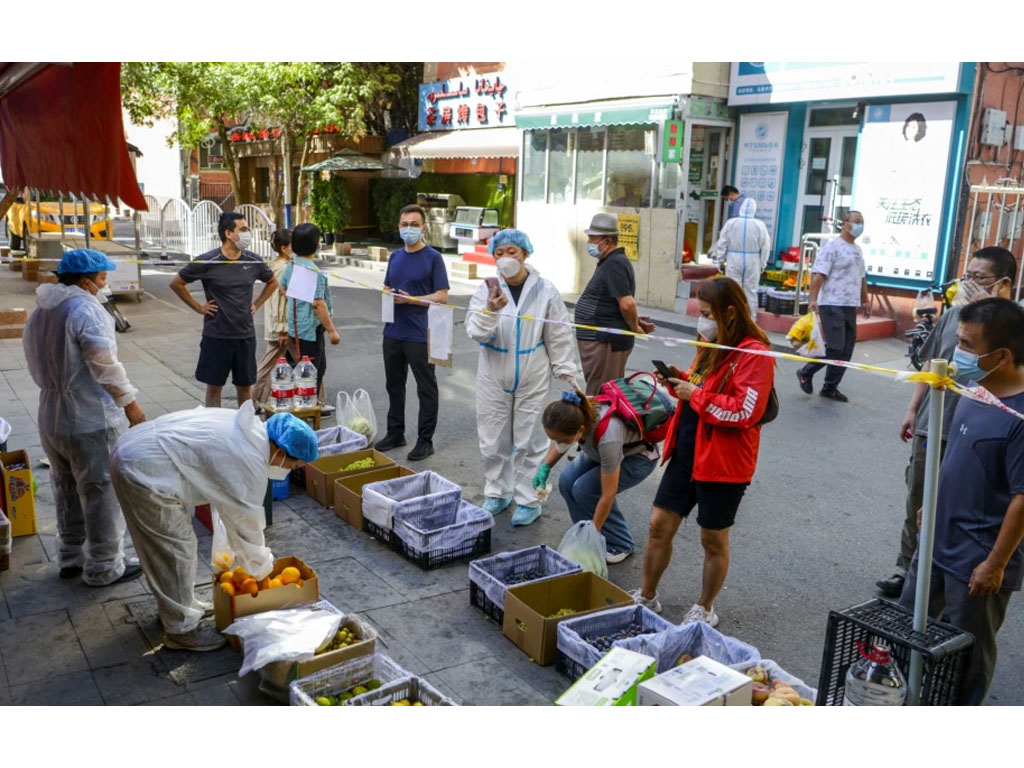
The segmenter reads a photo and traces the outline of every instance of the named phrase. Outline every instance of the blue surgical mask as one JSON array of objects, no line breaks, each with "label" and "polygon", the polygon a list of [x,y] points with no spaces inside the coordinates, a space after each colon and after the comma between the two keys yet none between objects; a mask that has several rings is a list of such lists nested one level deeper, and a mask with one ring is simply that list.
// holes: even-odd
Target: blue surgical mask
[{"label": "blue surgical mask", "polygon": [[406,227],[400,229],[400,236],[405,244],[411,246],[418,242],[421,238],[422,233],[420,229],[415,227]]},{"label": "blue surgical mask", "polygon": [[978,365],[979,358],[992,354],[991,352],[984,355],[979,355],[967,352],[963,350],[959,346],[954,349],[952,361],[956,366],[957,370],[957,376],[963,379],[980,382],[993,371],[990,370],[986,371]]},{"label": "blue surgical mask", "polygon": [[850,230],[851,234],[855,239],[861,236],[863,232],[864,226],[862,223],[852,223]]},{"label": "blue surgical mask", "polygon": [[587,251],[590,256],[595,258],[599,258],[601,254],[598,245],[593,243],[587,243],[586,247]]}]

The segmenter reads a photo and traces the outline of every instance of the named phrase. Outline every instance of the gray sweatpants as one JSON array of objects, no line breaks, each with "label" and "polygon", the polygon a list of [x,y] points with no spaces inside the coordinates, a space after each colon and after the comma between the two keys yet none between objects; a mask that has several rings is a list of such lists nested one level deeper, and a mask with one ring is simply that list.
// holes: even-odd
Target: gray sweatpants
[{"label": "gray sweatpants", "polygon": [[[970,596],[968,584],[932,565],[928,615],[936,619],[945,611],[951,624],[974,635],[974,645],[966,671],[961,705],[981,705],[991,683],[997,658],[996,635],[1003,622],[1012,592],[1002,591],[994,595]],[[910,565],[899,604],[913,612],[915,598],[918,558],[916,553]]]},{"label": "gray sweatpants", "polygon": [[[912,442],[912,449],[909,461],[905,471],[907,490],[905,509],[905,520],[901,535],[900,550],[896,565],[896,572],[905,576],[916,551],[918,541],[917,512],[923,505],[923,500],[926,454],[926,438],[916,435]],[[946,442],[944,439],[940,448],[940,462],[946,448]]]},{"label": "gray sweatpants", "polygon": [[[826,347],[825,358],[846,361],[851,361],[857,335],[856,318],[856,307],[819,305],[819,315]],[[836,390],[845,373],[846,368],[835,366],[828,366],[823,383],[823,391],[831,392]],[[802,375],[811,378],[827,363],[807,363],[801,370]]]}]

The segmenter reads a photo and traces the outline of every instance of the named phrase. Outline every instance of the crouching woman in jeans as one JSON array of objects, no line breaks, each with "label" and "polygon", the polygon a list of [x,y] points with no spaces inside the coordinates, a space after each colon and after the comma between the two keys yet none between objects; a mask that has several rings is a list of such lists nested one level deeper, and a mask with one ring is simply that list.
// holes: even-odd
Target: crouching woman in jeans
[{"label": "crouching woman in jeans", "polygon": [[[729,564],[729,532],[757,464],[761,420],[769,403],[774,374],[772,358],[740,351],[700,347],[688,373],[662,381],[682,402],[675,412],[664,450],[667,465],[654,501],[643,565],[642,588],[633,592],[635,601],[661,613],[657,586],[672,557],[672,541],[682,521],[696,505],[704,554],[702,589],[699,599],[679,622],[705,621],[713,627],[720,621],[712,606],[725,581]],[[700,311],[697,329],[703,340],[741,349],[768,351],[768,339],[752,318],[743,289],[731,278],[721,277],[706,282],[697,293]]]},{"label": "crouching woman in jeans", "polygon": [[561,400],[549,404],[543,413],[542,424],[552,443],[547,455],[534,479],[534,487],[544,487],[551,467],[578,441],[582,444],[582,453],[561,473],[558,483],[560,492],[567,504],[572,522],[592,520],[605,539],[607,550],[607,563],[614,564],[625,560],[635,549],[628,523],[617,503],[617,494],[639,484],[655,470],[658,456],[657,450],[643,443],[638,432],[616,415],[612,415],[599,441],[595,436],[595,426],[605,414],[608,406],[603,404],[596,414],[592,404],[581,391],[563,392]]}]

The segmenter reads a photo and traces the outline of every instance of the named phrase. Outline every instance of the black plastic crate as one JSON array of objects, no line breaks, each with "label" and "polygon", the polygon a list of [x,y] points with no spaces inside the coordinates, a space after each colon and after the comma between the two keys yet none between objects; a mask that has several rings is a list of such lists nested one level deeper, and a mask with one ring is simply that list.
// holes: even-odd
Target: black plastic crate
[{"label": "black plastic crate", "polygon": [[570,658],[563,652],[559,650],[557,654],[555,667],[557,672],[571,680],[575,681],[582,677],[588,670],[587,668]]},{"label": "black plastic crate", "polygon": [[393,535],[393,531],[378,525],[364,518],[363,525],[364,531],[383,544],[395,550],[394,541],[397,541],[397,537]]},{"label": "black plastic crate", "polygon": [[674,628],[673,624],[644,606],[636,605],[627,607],[614,608],[574,618],[570,617],[558,625],[558,635],[556,665],[557,671],[574,681],[581,677],[609,651],[609,646],[601,649],[592,643],[592,639],[600,633],[606,634],[638,623],[643,631],[636,636],[655,634]]},{"label": "black plastic crate", "polygon": [[913,613],[890,601],[874,599],[840,611],[830,611],[816,702],[818,706],[841,705],[843,701],[846,675],[850,666],[861,658],[857,646],[858,641],[869,643],[885,642],[890,646],[892,655],[904,676],[909,677],[910,659],[912,650],[921,651],[923,658],[923,671],[920,704],[932,706],[956,705],[960,703],[964,678],[974,641],[973,635],[947,624],[929,618],[925,633],[914,633],[913,628]]},{"label": "black plastic crate", "polygon": [[470,589],[470,605],[478,608],[499,624],[503,623],[504,614],[503,605],[499,605],[486,594],[488,586],[498,584],[505,588],[543,581],[581,571],[582,567],[545,545],[539,545],[512,552],[504,553],[470,563],[469,571]]},{"label": "black plastic crate", "polygon": [[470,581],[470,605],[479,609],[500,625],[503,624],[504,611],[488,598],[484,590],[475,583]]},{"label": "black plastic crate", "polygon": [[422,552],[412,547],[396,535],[391,534],[391,543],[392,549],[424,570],[430,570],[442,567],[458,561],[479,556],[491,552],[491,530],[487,529],[454,547],[432,552]]}]

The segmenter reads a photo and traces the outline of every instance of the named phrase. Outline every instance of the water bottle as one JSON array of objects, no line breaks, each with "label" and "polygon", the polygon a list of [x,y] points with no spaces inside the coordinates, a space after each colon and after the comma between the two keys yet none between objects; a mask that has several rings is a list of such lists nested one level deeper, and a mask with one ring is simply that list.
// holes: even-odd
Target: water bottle
[{"label": "water bottle", "polygon": [[295,381],[294,408],[314,407],[317,403],[317,372],[316,368],[308,356],[303,356],[294,369]]},{"label": "water bottle", "polygon": [[292,409],[295,395],[295,387],[293,371],[286,358],[282,357],[277,359],[275,366],[272,372],[271,385],[271,401],[276,411],[288,411]]},{"label": "water bottle", "polygon": [[883,642],[867,646],[858,640],[857,646],[862,658],[851,666],[846,674],[843,706],[903,706],[907,695],[907,683],[891,654],[889,646]]}]

